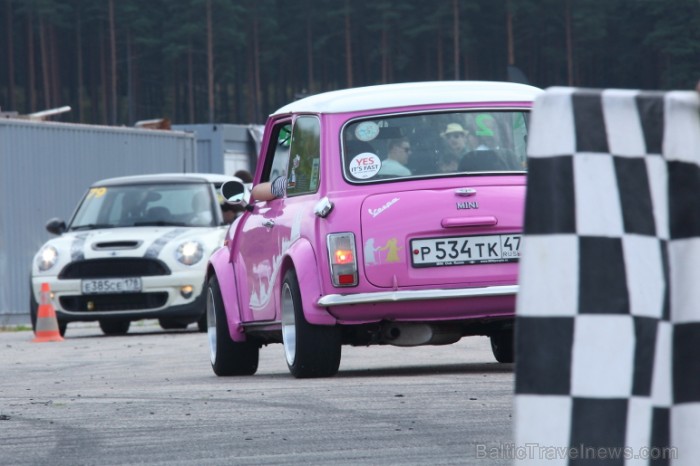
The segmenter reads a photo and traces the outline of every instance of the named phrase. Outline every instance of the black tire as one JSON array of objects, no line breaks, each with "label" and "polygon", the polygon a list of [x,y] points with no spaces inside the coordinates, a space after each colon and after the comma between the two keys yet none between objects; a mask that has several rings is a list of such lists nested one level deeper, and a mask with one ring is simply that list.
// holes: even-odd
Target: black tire
[{"label": "black tire", "polygon": [[126,320],[99,320],[99,325],[104,334],[109,336],[124,335],[128,332],[130,325],[130,321]]},{"label": "black tire", "polygon": [[501,363],[514,363],[514,336],[512,328],[511,330],[505,330],[490,336],[491,346],[493,354],[496,360]]},{"label": "black tire", "polygon": [[[33,332],[36,332],[36,327],[38,315],[38,303],[34,297],[33,288],[30,281],[30,318]],[[67,322],[61,320],[57,318],[57,321],[59,329],[59,333],[62,337],[65,336],[66,331],[67,327]]]},{"label": "black tire", "polygon": [[259,346],[254,342],[249,341],[243,342],[236,342],[231,339],[229,332],[228,324],[217,276],[212,276],[209,280],[206,291],[207,295],[206,306],[207,329],[212,369],[217,376],[253,375],[257,371],[259,359]]},{"label": "black tire", "polygon": [[295,270],[291,269],[285,274],[282,286],[281,305],[283,342],[288,368],[292,375],[297,378],[327,377],[335,375],[338,370],[341,358],[341,336],[339,326],[321,326],[309,324],[306,320],[303,311],[300,291]]},{"label": "black tire", "polygon": [[36,301],[31,283],[30,284],[30,318],[33,332],[36,332],[36,328],[38,312],[38,302]]},{"label": "black tire", "polygon": [[205,311],[197,322],[197,327],[199,332],[202,333],[207,332],[208,327],[207,320],[207,315],[206,311]]},{"label": "black tire", "polygon": [[160,318],[159,323],[160,327],[165,330],[179,330],[186,329],[189,323],[171,319],[164,318]]}]

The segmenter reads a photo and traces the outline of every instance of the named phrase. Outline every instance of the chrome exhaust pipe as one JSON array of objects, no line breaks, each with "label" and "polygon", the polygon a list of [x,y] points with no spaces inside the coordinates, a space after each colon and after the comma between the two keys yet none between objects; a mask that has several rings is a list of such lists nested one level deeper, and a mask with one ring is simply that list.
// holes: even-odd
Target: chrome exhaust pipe
[{"label": "chrome exhaust pipe", "polygon": [[462,336],[458,328],[454,327],[445,327],[419,323],[390,323],[383,328],[381,333],[383,342],[396,346],[444,345],[457,342]]}]

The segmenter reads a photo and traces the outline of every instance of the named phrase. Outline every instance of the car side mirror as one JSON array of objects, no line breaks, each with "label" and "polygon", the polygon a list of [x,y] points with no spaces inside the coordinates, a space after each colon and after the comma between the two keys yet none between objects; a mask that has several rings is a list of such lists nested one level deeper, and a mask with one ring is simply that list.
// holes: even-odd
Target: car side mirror
[{"label": "car side mirror", "polygon": [[234,180],[225,182],[221,187],[220,191],[225,203],[231,205],[241,205],[245,206],[247,204],[246,199],[247,190],[244,183]]},{"label": "car side mirror", "polygon": [[60,235],[66,231],[66,222],[58,218],[52,218],[47,222],[46,226],[46,230],[51,233],[56,235]]}]

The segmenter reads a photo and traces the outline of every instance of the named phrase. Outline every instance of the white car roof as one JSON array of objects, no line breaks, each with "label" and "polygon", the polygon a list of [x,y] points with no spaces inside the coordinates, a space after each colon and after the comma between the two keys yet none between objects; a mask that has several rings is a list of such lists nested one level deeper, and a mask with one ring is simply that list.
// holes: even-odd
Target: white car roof
[{"label": "white car roof", "polygon": [[347,89],[323,93],[304,98],[281,107],[273,115],[303,112],[318,113],[338,113],[429,104],[440,104],[480,102],[532,102],[537,95],[543,92],[541,89],[523,84],[508,82],[484,81],[440,81],[438,82],[423,82],[388,84]]},{"label": "white car roof", "polygon": [[174,182],[191,181],[191,182],[202,181],[212,183],[221,183],[233,180],[241,181],[236,177],[221,174],[205,173],[160,173],[158,174],[136,175],[103,179],[95,182],[92,186],[121,185],[121,184]]}]

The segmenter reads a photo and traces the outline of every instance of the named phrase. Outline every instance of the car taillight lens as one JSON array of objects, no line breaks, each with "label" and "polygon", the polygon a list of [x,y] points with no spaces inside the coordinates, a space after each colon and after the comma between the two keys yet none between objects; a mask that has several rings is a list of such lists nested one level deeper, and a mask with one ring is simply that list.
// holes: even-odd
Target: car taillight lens
[{"label": "car taillight lens", "polygon": [[333,253],[335,254],[335,259],[334,264],[345,264],[354,263],[354,258],[352,250],[337,250]]},{"label": "car taillight lens", "polygon": [[333,285],[338,287],[355,286],[358,284],[358,277],[354,233],[336,233],[328,235],[327,242],[331,269],[331,273]]}]

